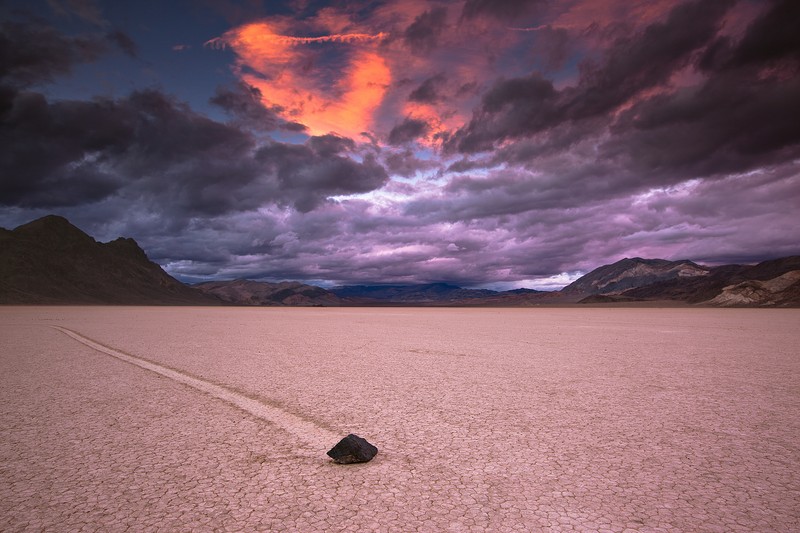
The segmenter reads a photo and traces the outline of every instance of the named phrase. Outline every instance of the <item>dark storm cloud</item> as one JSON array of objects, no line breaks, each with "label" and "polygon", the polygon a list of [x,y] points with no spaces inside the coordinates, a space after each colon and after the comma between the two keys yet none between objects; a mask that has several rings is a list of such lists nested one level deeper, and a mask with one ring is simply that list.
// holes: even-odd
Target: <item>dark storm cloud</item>
[{"label": "dark storm cloud", "polygon": [[118,102],[118,122],[130,126],[130,138],[121,146],[114,144],[104,150],[108,166],[126,179],[126,194],[142,195],[176,213],[211,215],[241,209],[247,205],[254,206],[263,197],[256,188],[250,188],[259,175],[250,155],[254,147],[253,139],[245,132],[216,122],[193,112],[186,106],[157,91],[140,91]]},{"label": "dark storm cloud", "polygon": [[795,117],[800,116],[800,77],[800,41],[794,32],[787,31],[792,24],[785,19],[800,12],[796,2],[778,2],[751,25],[739,44],[733,45],[726,39],[713,44],[700,60],[700,65],[708,75],[708,80],[697,87],[687,88],[642,100],[624,113],[613,127],[614,138],[603,146],[602,153],[610,157],[624,156],[630,162],[631,168],[651,174],[676,175],[686,174],[709,175],[746,171],[753,168],[778,164],[800,158],[800,124]]},{"label": "dark storm cloud", "polygon": [[268,106],[264,104],[262,92],[257,88],[240,82],[231,87],[227,86],[217,87],[214,96],[210,97],[209,102],[219,107],[232,116],[237,124],[259,131],[273,131],[279,129],[289,129],[295,131],[301,131],[306,128],[300,124],[298,129],[294,123],[287,124],[279,115],[282,110],[276,106]]},{"label": "dark storm cloud", "polygon": [[[391,2],[278,4],[274,13],[238,5],[238,22],[262,21],[298,62],[256,90],[260,61],[280,63],[280,54],[266,42],[266,55],[233,64],[234,75],[252,83],[206,82],[225,70],[209,62],[209,50],[154,59],[151,46],[139,49],[140,61],[131,62],[118,51],[136,51],[114,28],[136,29],[115,18],[91,28],[97,34],[68,37],[37,22],[0,23],[0,226],[11,227],[55,210],[102,241],[130,235],[172,274],[187,279],[244,277],[352,283],[448,281],[466,285],[501,282],[511,289],[543,276],[551,289],[566,284],[574,274],[629,256],[687,258],[703,262],[748,261],[798,253],[794,213],[800,199],[800,133],[793,117],[800,115],[800,58],[796,25],[800,3],[760,0],[627,2],[623,0]],[[300,107],[339,108],[346,115],[363,106],[371,107],[347,136],[321,134],[337,128],[298,124]],[[124,78],[134,92],[92,99],[98,70]],[[294,109],[275,105],[270,96],[293,91],[309,77],[316,77]],[[180,36],[152,35],[164,43],[199,42],[214,35],[194,33]],[[201,114],[207,101],[227,115],[222,123]],[[64,12],[72,4],[92,18],[91,2],[58,0]],[[56,19],[66,28],[86,23],[74,14]],[[375,101],[347,96],[360,83]],[[180,95],[142,88],[161,82]],[[108,54],[101,66],[75,67]],[[219,64],[231,58],[217,50]],[[79,72],[61,84],[58,76]],[[153,77],[142,80],[143,65]]]},{"label": "dark storm cloud", "polygon": [[407,143],[425,135],[429,132],[430,127],[424,120],[411,118],[409,117],[391,130],[388,136],[388,142],[392,145],[399,145]]},{"label": "dark storm cloud", "polygon": [[619,192],[630,188],[630,184],[619,178],[614,183],[604,178],[615,169],[609,165],[599,163],[583,165],[579,168],[571,168],[567,158],[556,158],[542,164],[540,173],[536,174],[518,169],[497,169],[484,176],[463,175],[452,178],[443,188],[444,195],[422,198],[408,202],[405,207],[406,213],[431,223],[446,222],[490,220],[494,218],[552,209],[568,209],[594,202],[614,198]]},{"label": "dark storm cloud", "polygon": [[[332,279],[347,283],[435,281],[445,279],[465,285],[483,282],[489,272],[493,280],[533,278],[576,269],[587,270],[635,252],[645,256],[665,247],[710,261],[724,257],[718,250],[737,249],[730,239],[737,234],[754,251],[747,258],[756,260],[772,250],[791,251],[784,239],[769,237],[768,225],[783,218],[781,214],[798,200],[794,168],[776,176],[766,173],[757,179],[759,194],[752,195],[750,180],[735,176],[721,181],[699,182],[688,188],[665,189],[643,195],[594,200],[588,195],[580,200],[580,209],[566,209],[555,206],[504,212],[496,209],[480,212],[481,204],[491,201],[493,189],[504,189],[505,202],[525,193],[525,176],[492,175],[493,188],[480,185],[480,178],[448,187],[448,195],[401,217],[390,212],[375,213],[366,202],[351,201],[325,205],[307,215],[292,214],[287,222],[294,234],[283,239],[279,261],[276,254],[253,262],[253,273],[267,273],[274,278]],[[766,216],[766,226],[751,227],[753,219]],[[743,207],[738,200],[751,194],[751,201]],[[315,256],[312,270],[303,254]],[[704,250],[699,235],[714,247]],[[454,209],[463,211],[458,216],[448,217]],[[462,210],[472,205],[471,213]],[[438,231],[429,230],[436,224]]]},{"label": "dark storm cloud", "polygon": [[108,33],[106,36],[108,40],[119,48],[124,53],[133,58],[138,58],[138,48],[134,40],[128,35],[120,30],[115,30]]},{"label": "dark storm cloud", "polygon": [[460,152],[469,153],[488,150],[492,148],[496,142],[509,138],[516,138],[530,135],[556,124],[561,118],[562,114],[558,107],[558,94],[551,82],[536,73],[524,78],[498,81],[483,97],[481,108],[466,127],[458,131],[448,144],[456,146]]},{"label": "dark storm cloud", "polygon": [[68,0],[64,1],[56,0],[47,0],[47,3],[53,11],[59,15],[64,16],[73,15],[85,21],[100,27],[107,26],[108,22],[94,1],[90,0]]},{"label": "dark storm cloud", "polygon": [[465,157],[455,161],[446,168],[447,172],[462,173],[476,169],[485,168],[493,165],[489,164],[487,166],[487,161],[483,160],[473,160]]},{"label": "dark storm cloud", "polygon": [[[93,201],[112,193],[118,188],[112,175],[103,180],[97,179],[104,174],[100,169],[89,170],[82,163],[86,154],[116,143],[113,139],[127,136],[128,129],[110,120],[85,129],[83,120],[91,120],[104,113],[96,111],[99,104],[78,102],[50,105],[42,94],[12,91],[3,106],[4,110],[0,122],[0,142],[4,146],[0,160],[0,172],[3,176],[0,198],[4,205],[48,206],[76,202]],[[76,175],[76,170],[82,166],[82,172]]]},{"label": "dark storm cloud", "polygon": [[700,69],[708,73],[720,72],[748,68],[760,70],[765,66],[779,69],[783,75],[800,72],[800,32],[797,31],[796,22],[800,16],[800,3],[789,1],[774,2],[771,8],[753,23],[742,38],[737,43],[729,36],[719,37],[708,47],[698,62]]},{"label": "dark storm cloud", "polygon": [[425,161],[415,157],[409,148],[399,152],[391,152],[385,155],[384,159],[386,167],[390,174],[406,177],[411,177],[421,171],[436,167],[438,163],[431,161]]},{"label": "dark storm cloud", "polygon": [[413,23],[404,31],[404,41],[415,54],[424,54],[436,47],[438,39],[445,27],[447,13],[447,9],[443,7],[438,7],[427,11],[416,17]]},{"label": "dark storm cloud", "polygon": [[4,146],[0,171],[4,175],[2,200],[5,205],[48,206],[97,201],[124,188],[143,194],[163,195],[160,200],[192,211],[213,212],[226,209],[233,195],[213,195],[210,190],[217,186],[220,192],[233,190],[254,178],[254,165],[246,163],[254,142],[247,134],[194,113],[185,106],[156,91],[140,91],[120,100],[68,101],[48,102],[43,95],[31,92],[15,92],[8,109],[0,118],[0,142]]},{"label": "dark storm cloud", "polygon": [[140,90],[120,99],[98,98],[84,101],[66,100],[49,101],[44,95],[24,87],[68,73],[74,64],[95,59],[106,50],[108,39],[133,52],[125,34],[116,33],[94,38],[69,38],[44,26],[5,23],[0,38],[0,55],[3,76],[0,88],[0,167],[0,201],[3,205],[30,208],[66,207],[121,201],[129,206],[163,210],[163,217],[184,225],[183,219],[196,215],[213,216],[252,209],[265,204],[291,205],[308,212],[331,195],[366,192],[383,185],[388,176],[372,155],[364,156],[359,163],[348,155],[356,146],[352,140],[331,135],[310,138],[304,146],[271,142],[262,148],[251,130],[302,130],[302,126],[279,119],[274,109],[263,107],[259,90],[243,85],[219,88],[211,101],[235,117],[230,124],[222,124],[197,113],[176,99],[157,90]]},{"label": "dark storm cloud", "polygon": [[[541,158],[572,152],[578,157],[591,161],[596,158],[596,145],[602,142],[599,138],[607,133],[608,127],[608,122],[604,116],[575,122],[563,122],[558,125],[533,135],[518,139],[503,145],[488,154],[483,165],[490,167],[505,164],[520,166],[530,169],[539,167]],[[591,144],[591,149],[580,148],[587,142]]]},{"label": "dark storm cloud", "polygon": [[[340,226],[333,221],[314,227],[310,211],[324,207],[329,196],[368,192],[385,184],[389,176],[371,153],[359,154],[355,141],[333,135],[311,137],[303,146],[266,140],[258,133],[279,129],[302,132],[305,126],[279,118],[275,109],[264,106],[259,92],[245,85],[219,87],[211,101],[233,117],[226,125],[199,114],[175,98],[155,90],[138,90],[123,98],[97,98],[90,100],[52,100],[31,88],[33,84],[48,82],[71,71],[76,64],[93,60],[115,47],[134,54],[135,49],[122,32],[75,38],[43,26],[5,23],[0,38],[0,59],[3,75],[0,94],[0,202],[6,215],[32,217],[57,210],[97,237],[109,239],[122,235],[137,237],[151,258],[190,276],[220,273],[279,272],[301,274],[305,271],[298,254],[324,254],[323,243]],[[291,227],[269,211],[284,213],[290,207],[310,220]],[[296,238],[298,233],[317,240],[301,245]],[[240,257],[260,257],[262,265],[252,265]]]},{"label": "dark storm cloud", "polygon": [[575,119],[594,116],[610,111],[642,90],[659,85],[668,80],[673,73],[691,62],[691,54],[707,43],[716,34],[722,18],[733,4],[733,0],[703,0],[679,5],[672,10],[665,22],[652,24],[639,35],[630,38],[618,39],[606,54],[605,60],[597,67],[587,63],[583,70],[577,92],[568,96],[564,110],[568,118]]},{"label": "dark storm cloud", "polygon": [[355,142],[351,139],[333,134],[325,134],[327,135],[315,136],[310,137],[306,144],[317,156],[324,157],[330,157],[345,152],[351,151],[355,149]]},{"label": "dark storm cloud", "polygon": [[442,96],[440,90],[446,79],[443,73],[440,73],[435,76],[428,78],[409,94],[409,101],[420,103],[435,103],[441,100]]},{"label": "dark storm cloud", "polygon": [[751,25],[744,37],[735,49],[728,66],[744,66],[790,59],[795,61],[794,68],[800,67],[797,62],[800,61],[800,32],[798,32],[797,22],[800,18],[800,3],[793,0],[774,1],[768,12]]},{"label": "dark storm cloud", "polygon": [[467,126],[463,128],[450,140],[450,144],[467,153],[487,150],[503,140],[530,136],[566,121],[575,121],[607,114],[643,90],[661,85],[677,70],[689,64],[693,53],[709,42],[717,31],[721,19],[733,2],[726,0],[714,0],[680,4],[672,10],[666,21],[655,23],[633,37],[619,38],[605,53],[600,63],[584,62],[578,86],[556,90],[550,81],[535,72],[526,77],[498,81],[484,96],[481,106]]},{"label": "dark storm cloud", "polygon": [[23,87],[51,81],[57,76],[69,73],[76,64],[93,61],[100,57],[108,49],[105,38],[98,36],[88,36],[68,37],[47,26],[30,23],[21,23],[6,21],[0,27],[0,83]]},{"label": "dark storm cloud", "polygon": [[38,93],[16,93],[0,124],[0,141],[4,147],[0,171],[5,177],[0,196],[4,205],[41,206],[72,205],[100,200],[115,194],[145,198],[161,205],[178,216],[196,214],[212,215],[254,208],[265,203],[291,204],[301,211],[310,211],[331,195],[367,192],[383,185],[389,177],[370,153],[358,162],[343,154],[356,146],[352,140],[331,135],[310,138],[304,146],[273,142],[259,149],[251,135],[233,126],[218,123],[195,113],[186,106],[156,91],[141,91],[121,100],[69,101],[50,103]]},{"label": "dark storm cloud", "polygon": [[354,141],[332,135],[312,137],[303,145],[294,145],[275,143],[261,148],[255,157],[271,175],[276,176],[283,199],[293,204],[295,208],[302,212],[308,212],[317,207],[329,196],[369,192],[384,185],[388,179],[386,171],[376,160],[373,154],[364,155],[361,163],[339,153],[354,147]]},{"label": "dark storm cloud", "polygon": [[483,16],[488,16],[505,21],[512,21],[535,10],[540,9],[548,4],[548,0],[467,0],[464,4],[462,12],[462,17],[466,19],[474,19]]},{"label": "dark storm cloud", "polygon": [[393,128],[389,134],[387,140],[390,145],[400,145],[409,143],[427,134],[430,129],[429,125],[423,120],[408,117],[401,123]]},{"label": "dark storm cloud", "polygon": [[770,78],[760,79],[730,73],[716,77],[698,89],[687,89],[641,102],[625,113],[614,127],[615,137],[603,145],[601,152],[606,158],[622,156],[630,162],[631,168],[647,173],[651,176],[711,175],[745,171],[758,166],[772,165],[800,157],[800,122],[796,119],[800,114],[800,82],[797,78],[780,83]]},{"label": "dark storm cloud", "polygon": [[537,30],[535,45],[533,52],[534,57],[538,59],[546,70],[555,71],[563,67],[569,56],[572,51],[570,34],[565,28],[552,28],[550,25]]},{"label": "dark storm cloud", "polygon": [[[799,91],[800,45],[792,32],[785,32],[786,18],[797,3],[776,3],[752,23],[742,38],[736,43],[726,37],[713,42],[698,56],[697,64],[708,77],[695,85],[664,92],[640,99],[614,121],[607,130],[612,135],[599,143],[598,155],[618,166],[616,181],[624,185],[632,180],[618,178],[628,173],[641,175],[640,183],[674,183],[687,175],[708,176],[744,171],[764,165],[775,165],[800,157],[800,125],[794,118],[800,111]],[[599,116],[591,121],[552,121],[558,125],[548,125],[544,112],[556,97],[545,89],[538,101],[543,103],[537,108],[535,98],[517,102],[507,95],[520,95],[526,92],[523,79],[501,84],[484,96],[484,108],[494,112],[511,101],[515,110],[527,115],[529,122],[513,121],[513,114],[503,124],[504,132],[511,138],[528,137],[502,147],[491,160],[497,163],[504,161],[525,164],[544,156],[574,147],[582,140],[603,135],[609,122]],[[526,90],[532,96],[537,95],[533,85]],[[525,103],[535,109],[526,112]],[[523,88],[515,92],[515,84]]]}]

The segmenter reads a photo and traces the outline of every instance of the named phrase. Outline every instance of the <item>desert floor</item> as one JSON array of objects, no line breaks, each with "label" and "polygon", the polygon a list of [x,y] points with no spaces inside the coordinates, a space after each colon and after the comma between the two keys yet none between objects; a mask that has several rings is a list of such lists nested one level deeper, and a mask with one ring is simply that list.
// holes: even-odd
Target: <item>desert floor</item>
[{"label": "desert floor", "polygon": [[[52,307],[0,307],[0,530],[105,531],[694,531],[800,531],[800,310],[688,309],[384,309]],[[381,450],[371,463],[337,466],[324,453],[351,431],[367,439]]]}]

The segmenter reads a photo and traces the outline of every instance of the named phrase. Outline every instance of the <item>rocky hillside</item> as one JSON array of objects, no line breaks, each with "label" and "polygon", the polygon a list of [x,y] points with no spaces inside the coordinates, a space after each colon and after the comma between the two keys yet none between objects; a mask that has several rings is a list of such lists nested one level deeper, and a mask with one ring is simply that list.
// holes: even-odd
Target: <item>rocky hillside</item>
[{"label": "rocky hillside", "polygon": [[800,301],[800,270],[795,270],[766,281],[751,280],[724,287],[721,293],[706,303],[712,305],[729,307],[740,306],[778,306],[797,305]]},{"label": "rocky hillside", "polygon": [[620,294],[620,299],[653,300],[670,300],[693,304],[701,303],[718,306],[749,306],[753,307],[800,306],[800,256],[792,256],[773,260],[765,261],[756,265],[727,265],[709,269],[708,275],[703,277],[668,280],[628,290]]},{"label": "rocky hillside", "polygon": [[245,280],[213,281],[200,283],[192,286],[208,294],[212,295],[227,303],[236,305],[279,306],[341,306],[346,301],[329,291],[319,287],[304,284],[297,282],[286,282],[274,283]]},{"label": "rocky hillside", "polygon": [[158,265],[149,260],[144,252],[133,239],[121,238],[108,243],[100,243],[61,217],[50,215],[10,230],[0,229],[0,304],[128,304],[151,305],[219,305],[218,299],[186,286],[170,276]]},{"label": "rocky hillside", "polygon": [[660,259],[644,259],[638,258],[626,258],[612,264],[602,266],[590,272],[564,288],[561,293],[565,295],[608,295],[619,294],[630,289],[651,285],[658,282],[673,280],[683,281],[687,279],[703,277],[708,275],[709,269],[687,260],[677,261],[671,261]]}]

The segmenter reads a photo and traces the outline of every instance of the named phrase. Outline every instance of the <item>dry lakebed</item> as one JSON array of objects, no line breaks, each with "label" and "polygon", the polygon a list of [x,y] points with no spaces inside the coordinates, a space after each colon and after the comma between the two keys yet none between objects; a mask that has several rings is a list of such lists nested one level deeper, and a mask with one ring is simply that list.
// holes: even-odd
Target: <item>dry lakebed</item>
[{"label": "dry lakebed", "polygon": [[[0,531],[14,531],[616,531],[800,531],[800,309],[588,308],[480,309],[408,308],[14,307],[0,307]],[[336,465],[325,452],[350,432],[365,438],[380,450],[370,463]]]}]

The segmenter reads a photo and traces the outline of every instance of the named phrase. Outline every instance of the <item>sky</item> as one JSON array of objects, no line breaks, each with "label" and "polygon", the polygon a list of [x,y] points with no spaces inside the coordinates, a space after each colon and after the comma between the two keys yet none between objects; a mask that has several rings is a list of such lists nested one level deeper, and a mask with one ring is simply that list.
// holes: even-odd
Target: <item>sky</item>
[{"label": "sky", "polygon": [[47,214],[60,214],[101,242],[130,236],[166,271],[185,282],[219,279],[297,280],[320,285],[450,282],[466,287],[558,289],[591,269],[629,257],[689,259],[702,264],[750,263],[800,253],[800,2],[760,0],[429,0],[325,1],[188,0],[124,2],[93,0],[0,0],[0,227],[11,228]]}]

